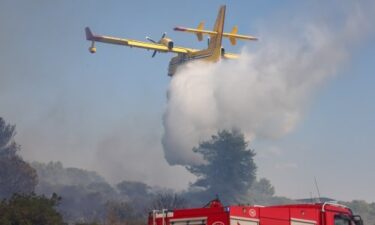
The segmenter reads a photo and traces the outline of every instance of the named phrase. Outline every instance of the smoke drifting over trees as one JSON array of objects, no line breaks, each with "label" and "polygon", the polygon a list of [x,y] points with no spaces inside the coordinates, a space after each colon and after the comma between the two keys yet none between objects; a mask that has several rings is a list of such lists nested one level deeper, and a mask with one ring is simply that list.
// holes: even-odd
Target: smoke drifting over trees
[{"label": "smoke drifting over trees", "polygon": [[43,182],[47,183],[51,185],[57,185],[61,184],[68,185],[80,185],[84,186],[88,185],[92,183],[100,183],[105,182],[105,179],[99,175],[95,172],[76,168],[64,168],[61,162],[52,162],[45,164],[46,163],[33,162],[32,165],[37,171],[40,177],[44,177],[39,183]]},{"label": "smoke drifting over trees", "polygon": [[177,192],[157,187],[152,187],[142,182],[132,181],[122,181],[115,185],[108,184],[104,178],[99,175],[95,172],[76,168],[66,168],[59,162],[42,163],[34,162],[31,164],[36,170],[40,178],[35,190],[37,194],[50,195],[57,192],[62,199],[58,207],[59,212],[64,216],[64,220],[68,222],[77,222],[88,223],[93,221],[97,221],[101,223],[115,221],[119,222],[124,221],[137,224],[144,222],[148,211],[152,209],[152,206],[177,206],[182,204],[183,200]]},{"label": "smoke drifting over trees", "polygon": [[[65,168],[60,162],[40,163],[36,162],[32,163],[33,169],[26,161],[22,164],[33,171],[34,176],[17,176],[12,184],[15,189],[4,188],[4,182],[0,185],[1,197],[9,200],[3,200],[0,205],[0,221],[7,221],[11,218],[16,219],[25,219],[43,224],[55,223],[62,224],[62,217],[65,222],[81,224],[125,224],[136,225],[145,224],[147,212],[153,209],[169,208],[200,207],[214,198],[217,193],[226,204],[246,203],[266,205],[295,202],[290,199],[274,196],[275,191],[270,181],[264,178],[256,179],[256,166],[253,160],[255,152],[249,149],[242,133],[237,130],[228,131],[224,130],[215,134],[209,139],[203,141],[194,148],[195,154],[200,154],[205,161],[205,164],[189,166],[189,170],[198,176],[198,180],[187,190],[180,192],[158,187],[153,187],[138,181],[123,181],[114,186],[106,182],[104,178],[94,172],[76,168]],[[8,149],[9,146],[17,146],[14,141],[15,127],[7,124],[1,119],[0,140],[4,140],[2,146],[2,159],[5,163],[1,165],[3,170],[8,172],[10,168],[19,168],[11,160],[18,148]],[[365,219],[370,225],[374,220],[373,205],[362,201],[355,201],[348,203],[357,212],[364,215]],[[35,179],[28,182],[31,178],[36,178],[35,170],[39,176],[37,187]],[[11,198],[12,192],[26,193],[22,195],[15,195]],[[28,193],[35,189],[38,195]],[[19,170],[12,170],[16,176]],[[51,198],[42,197],[43,195],[52,196]],[[26,213],[20,216],[20,210]],[[4,174],[0,174],[2,182]]]},{"label": "smoke drifting over trees", "polygon": [[[42,152],[63,157],[67,146],[72,147],[71,152],[79,152],[74,163],[81,166],[94,155],[95,143],[98,149],[94,168],[107,172],[106,178],[112,174],[117,180],[111,184],[96,172],[77,168],[65,168],[61,162],[41,163],[35,162],[30,165],[16,153],[21,149],[14,140],[15,128],[0,118],[0,198],[9,198],[15,192],[28,194],[34,191],[40,195],[51,195],[55,193],[62,197],[58,209],[65,221],[88,223],[94,221],[111,224],[115,223],[138,224],[143,222],[150,207],[171,208],[180,207],[201,206],[217,194],[227,203],[275,204],[291,202],[294,200],[275,196],[275,189],[268,179],[256,177],[256,166],[253,161],[254,151],[248,149],[247,143],[257,138],[271,139],[283,136],[293,130],[303,116],[306,104],[321,84],[333,77],[337,69],[345,62],[352,45],[356,44],[370,29],[364,21],[372,21],[369,17],[370,13],[363,13],[364,8],[354,6],[340,23],[334,25],[325,23],[303,24],[296,28],[303,30],[295,33],[293,29],[281,33],[262,32],[265,37],[258,44],[258,50],[242,49],[241,60],[214,64],[191,63],[185,66],[172,78],[168,93],[168,103],[164,118],[164,131],[163,142],[165,157],[170,165],[184,165],[199,178],[188,189],[180,192],[150,185],[145,180],[146,174],[129,170],[134,166],[151,170],[154,176],[163,176],[159,169],[153,169],[155,161],[164,161],[158,151],[150,151],[159,141],[159,137],[154,130],[160,131],[158,122],[146,131],[135,130],[138,120],[128,124],[129,130],[121,128],[124,124],[114,120],[108,123],[108,132],[97,133],[91,132],[96,125],[89,123],[96,120],[86,120],[86,126],[80,127],[80,132],[71,132],[83,116],[73,120],[63,113],[69,105],[52,98],[53,107],[45,112],[57,113],[57,122],[50,118],[49,123],[37,137],[47,136],[56,126],[61,126],[61,132],[56,132],[54,138],[48,139],[49,145],[39,144],[32,134],[26,141],[36,149],[41,146],[45,147]],[[374,225],[375,206],[362,201],[346,202],[360,214],[364,213],[368,225]],[[119,179],[124,171],[140,179],[125,180]],[[60,138],[74,135],[73,142],[78,146],[58,144],[68,142],[69,138]],[[12,199],[0,207],[0,214],[7,210]],[[75,102],[69,111],[72,115],[76,114],[75,107],[80,104]],[[170,174],[162,179],[159,184],[175,178]],[[147,156],[150,160],[141,167],[139,162]],[[41,122],[34,122],[29,130],[34,131]],[[39,119],[44,122],[49,114],[44,112]],[[110,132],[116,124],[120,128],[114,132]],[[40,156],[40,151],[36,150],[30,154]],[[239,128],[243,132],[230,132],[235,128]],[[105,134],[110,137],[98,141]],[[55,150],[45,146],[56,146]],[[118,154],[124,150],[128,154]]]},{"label": "smoke drifting over trees", "polygon": [[[116,76],[110,75],[104,63],[97,56],[98,63],[82,48],[85,43],[79,22],[71,17],[69,21],[62,16],[46,20],[50,13],[65,15],[73,7],[87,16],[93,13],[83,4],[64,3],[62,8],[51,7],[47,12],[41,7],[19,10],[10,2],[1,8],[4,18],[12,17],[16,21],[22,21],[22,29],[7,19],[2,20],[5,35],[2,42],[4,47],[2,52],[0,86],[0,98],[2,114],[18,124],[18,142],[28,151],[22,151],[23,158],[32,161],[60,161],[65,165],[97,171],[113,184],[123,180],[142,180],[151,185],[163,185],[181,190],[195,179],[181,166],[169,167],[165,161],[160,141],[163,131],[160,119],[165,107],[165,87],[170,80],[165,75],[168,57],[161,59],[160,64],[149,61],[160,69],[157,78],[148,74],[129,75],[123,74],[131,67],[122,65],[115,69]],[[220,130],[238,127],[244,132],[247,141],[257,138],[270,138],[281,136],[292,129],[304,115],[305,104],[310,98],[303,98],[305,88],[314,83],[316,69],[324,71],[329,67],[336,69],[345,58],[352,45],[356,44],[359,36],[363,36],[373,20],[374,13],[363,13],[363,8],[374,9],[372,1],[346,1],[337,3],[321,2],[314,4],[316,17],[300,15],[310,11],[306,4],[297,4],[296,10],[284,12],[273,10],[280,14],[248,16],[240,19],[242,32],[259,36],[260,42],[249,43],[250,48],[243,49],[241,60],[210,66],[191,65],[171,80],[165,123],[164,153],[170,164],[192,165],[202,163],[202,158],[190,150],[201,141]],[[237,5],[230,3],[228,7],[226,31],[234,21]],[[53,49],[61,49],[62,45],[69,47],[70,51],[56,55]],[[54,32],[54,38],[39,35],[47,29]],[[132,84],[123,81],[130,77],[134,78],[135,88],[128,89]],[[140,63],[145,59],[142,50],[136,50]],[[207,15],[207,22],[214,21],[215,7],[211,11],[213,17]],[[152,175],[155,170],[167,175],[161,178]],[[73,38],[66,39],[61,33],[61,28]],[[178,172],[176,183],[167,179]],[[118,53],[128,54],[129,49],[117,49]],[[144,91],[144,87],[150,87],[154,92]],[[56,56],[44,58],[40,53]],[[326,18],[334,14],[341,18]],[[328,75],[322,79],[328,81],[332,75]],[[243,10],[247,7],[254,9],[249,2]],[[228,42],[224,39],[223,45],[228,47]],[[246,44],[238,41],[238,47]],[[45,64],[46,59],[54,62]],[[32,20],[38,18],[40,24]],[[205,78],[205,70],[210,73]],[[39,52],[41,46],[46,47]],[[347,33],[343,30],[353,30]]]},{"label": "smoke drifting over trees", "polygon": [[[242,133],[238,131],[221,131],[210,140],[201,143],[194,151],[198,154],[202,154],[208,164],[188,168],[200,178],[192,185],[190,190],[179,193],[163,188],[150,186],[144,183],[136,181],[121,181],[114,187],[106,182],[104,178],[94,172],[76,168],[66,168],[59,162],[41,163],[33,161],[32,166],[22,160],[22,165],[32,171],[31,176],[19,176],[18,173],[23,174],[19,164],[14,164],[13,158],[21,160],[15,153],[19,148],[13,139],[15,132],[15,126],[8,125],[1,119],[1,129],[0,136],[2,141],[1,151],[3,160],[1,178],[2,184],[1,189],[3,198],[8,198],[14,193],[30,193],[35,190],[37,194],[51,196],[57,193],[62,198],[57,208],[67,222],[90,222],[95,221],[104,222],[108,220],[115,221],[132,221],[137,224],[153,207],[170,208],[178,208],[190,206],[200,206],[204,204],[215,196],[214,192],[221,195],[226,202],[236,202],[244,200],[253,183],[257,183],[255,174],[256,168],[253,158],[254,152],[248,149]],[[13,183],[7,177],[16,177]],[[36,174],[39,178],[37,183]]]},{"label": "smoke drifting over trees", "polygon": [[260,42],[254,43],[258,50],[252,51],[246,48],[242,50],[239,60],[210,64],[200,62],[188,64],[172,77],[169,89],[168,104],[164,117],[164,128],[163,145],[166,158],[171,165],[192,165],[199,164],[204,161],[191,151],[195,143],[207,138],[218,130],[238,128],[244,132],[247,140],[253,140],[257,138],[268,140],[284,136],[294,129],[303,116],[306,106],[311,98],[323,83],[334,77],[337,71],[346,61],[352,48],[374,30],[367,24],[373,17],[373,9],[366,8],[366,4],[350,4],[338,24],[330,24],[324,19],[306,22],[299,21],[298,26],[292,28],[287,26],[277,30],[276,26],[271,26],[272,32],[268,31],[266,25],[261,31]]}]

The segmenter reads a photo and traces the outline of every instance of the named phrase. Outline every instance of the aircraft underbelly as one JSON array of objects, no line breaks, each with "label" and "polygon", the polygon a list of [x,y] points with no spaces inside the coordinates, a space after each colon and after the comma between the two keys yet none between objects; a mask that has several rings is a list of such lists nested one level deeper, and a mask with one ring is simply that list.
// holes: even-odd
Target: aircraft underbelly
[{"label": "aircraft underbelly", "polygon": [[211,53],[207,53],[209,54],[202,54],[189,56],[185,55],[185,54],[174,57],[170,60],[168,71],[168,76],[173,76],[177,70],[179,66],[180,66],[187,63],[192,61],[199,60],[210,62],[216,62],[220,60],[221,56],[218,57]]}]

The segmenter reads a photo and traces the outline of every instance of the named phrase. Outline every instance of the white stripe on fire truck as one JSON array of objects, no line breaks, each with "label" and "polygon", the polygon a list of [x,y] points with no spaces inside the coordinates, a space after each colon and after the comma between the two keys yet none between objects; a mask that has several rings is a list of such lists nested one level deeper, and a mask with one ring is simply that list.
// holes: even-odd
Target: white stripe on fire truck
[{"label": "white stripe on fire truck", "polygon": [[171,222],[179,222],[183,221],[181,222],[188,221],[198,221],[207,220],[207,217],[190,217],[192,218],[188,218],[172,219],[168,220]]},{"label": "white stripe on fire truck", "polygon": [[317,222],[313,220],[309,220],[297,218],[291,218],[291,221],[302,222],[307,223],[311,223],[316,224]]},{"label": "white stripe on fire truck", "polygon": [[244,217],[236,216],[230,216],[230,219],[235,219],[244,221],[248,221],[259,222],[259,219],[253,218]]}]

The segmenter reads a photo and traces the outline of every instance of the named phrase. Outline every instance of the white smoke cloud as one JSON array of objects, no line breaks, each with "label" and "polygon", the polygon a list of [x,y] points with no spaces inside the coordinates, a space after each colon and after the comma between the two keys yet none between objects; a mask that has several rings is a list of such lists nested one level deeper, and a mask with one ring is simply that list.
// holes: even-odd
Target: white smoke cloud
[{"label": "white smoke cloud", "polygon": [[338,29],[325,23],[307,24],[300,24],[295,30],[283,26],[284,32],[261,32],[261,42],[255,43],[259,48],[254,53],[246,48],[242,50],[240,59],[235,61],[224,61],[214,64],[209,64],[202,62],[194,62],[185,66],[172,78],[169,89],[167,108],[164,117],[164,135],[162,140],[166,159],[171,164],[189,165],[201,163],[202,159],[191,150],[201,141],[207,139],[219,130],[224,129],[240,128],[245,134],[248,141],[257,138],[271,139],[281,137],[294,129],[303,116],[307,104],[312,95],[322,83],[334,76],[348,57],[351,49],[369,30],[367,19],[360,5],[354,5],[345,20],[341,22]]}]

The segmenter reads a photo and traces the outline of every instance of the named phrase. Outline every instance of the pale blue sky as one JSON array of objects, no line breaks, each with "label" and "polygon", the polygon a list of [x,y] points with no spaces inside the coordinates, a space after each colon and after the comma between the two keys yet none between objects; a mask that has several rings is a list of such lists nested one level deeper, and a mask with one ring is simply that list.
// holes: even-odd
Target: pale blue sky
[{"label": "pale blue sky", "polygon": [[[177,45],[198,48],[204,47],[206,43],[198,43],[193,35],[172,32],[175,25],[196,26],[202,20],[206,21],[207,27],[211,27],[220,4],[227,4],[226,30],[230,30],[233,25],[239,25],[239,32],[251,34],[264,38],[261,30],[267,30],[267,36],[274,30],[276,36],[286,27],[304,21],[312,21],[329,17],[329,24],[339,24],[343,16],[341,12],[351,10],[351,1],[314,2],[306,1],[95,1],[14,1],[0,0],[0,115],[9,122],[17,125],[17,140],[22,146],[22,154],[26,160],[61,160],[65,165],[97,170],[113,183],[122,179],[143,180],[153,185],[183,188],[192,177],[183,168],[169,167],[164,160],[160,142],[162,131],[162,115],[166,106],[166,92],[170,79],[166,74],[169,59],[172,55],[160,54],[151,59],[152,52],[115,46],[97,44],[97,52],[94,56],[88,52],[89,43],[84,39],[84,26],[90,26],[95,33],[138,39],[148,36],[158,39],[165,30]],[[374,96],[375,71],[374,60],[375,51],[374,36],[370,31],[362,41],[350,49],[350,59],[340,67],[335,78],[331,79],[315,93],[302,120],[293,132],[277,140],[259,140],[252,144],[258,154],[256,160],[259,175],[270,179],[275,186],[277,194],[294,198],[304,198],[315,192],[313,180],[316,175],[322,195],[345,200],[362,199],[375,202],[375,170],[374,157],[375,111]],[[223,43],[232,52],[239,51],[244,44],[233,47],[225,39]],[[257,48],[257,43],[250,43],[249,48]]]}]

